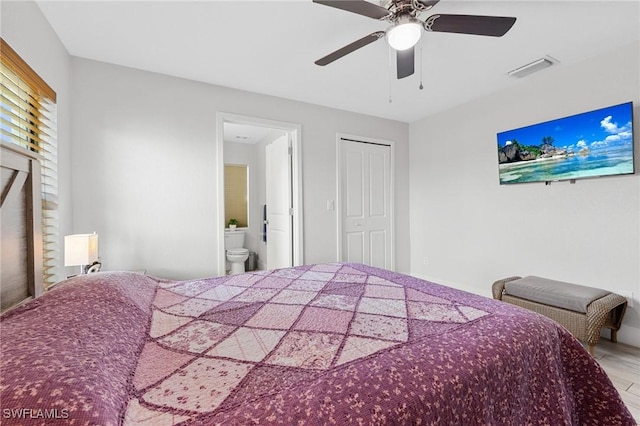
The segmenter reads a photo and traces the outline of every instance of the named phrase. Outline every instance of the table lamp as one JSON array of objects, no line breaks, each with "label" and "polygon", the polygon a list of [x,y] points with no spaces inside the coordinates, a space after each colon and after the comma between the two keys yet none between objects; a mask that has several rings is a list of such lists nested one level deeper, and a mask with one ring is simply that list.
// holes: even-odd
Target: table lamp
[{"label": "table lamp", "polygon": [[80,274],[86,273],[86,266],[91,264],[98,260],[98,236],[95,232],[92,234],[75,234],[65,236],[65,245],[64,249],[65,257],[65,266],[80,266]]}]

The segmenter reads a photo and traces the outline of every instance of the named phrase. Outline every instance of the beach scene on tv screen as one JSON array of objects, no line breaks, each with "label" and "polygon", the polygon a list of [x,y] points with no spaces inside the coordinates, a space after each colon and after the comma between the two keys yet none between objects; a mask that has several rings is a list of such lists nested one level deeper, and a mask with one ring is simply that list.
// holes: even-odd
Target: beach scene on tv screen
[{"label": "beach scene on tv screen", "polygon": [[501,184],[529,182],[541,182],[633,173],[633,143],[632,120],[633,109],[631,103],[626,103],[503,132],[497,134],[498,146],[499,179]]}]

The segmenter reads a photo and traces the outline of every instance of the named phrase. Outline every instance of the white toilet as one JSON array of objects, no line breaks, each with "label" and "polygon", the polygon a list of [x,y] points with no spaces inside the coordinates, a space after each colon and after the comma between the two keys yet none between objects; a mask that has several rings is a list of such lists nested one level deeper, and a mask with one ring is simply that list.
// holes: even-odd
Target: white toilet
[{"label": "white toilet", "polygon": [[245,237],[245,232],[241,230],[225,230],[225,244],[226,258],[231,266],[230,274],[239,274],[245,272],[245,262],[249,256],[249,249],[243,248]]}]

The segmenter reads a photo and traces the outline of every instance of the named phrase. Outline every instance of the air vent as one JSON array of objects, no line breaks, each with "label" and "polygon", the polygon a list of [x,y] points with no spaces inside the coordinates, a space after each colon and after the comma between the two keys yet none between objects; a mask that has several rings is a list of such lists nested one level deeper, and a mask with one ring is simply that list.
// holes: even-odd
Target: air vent
[{"label": "air vent", "polygon": [[555,63],[555,61],[548,57],[542,58],[508,72],[509,75],[514,77],[521,78],[538,71],[543,69],[549,67]]}]

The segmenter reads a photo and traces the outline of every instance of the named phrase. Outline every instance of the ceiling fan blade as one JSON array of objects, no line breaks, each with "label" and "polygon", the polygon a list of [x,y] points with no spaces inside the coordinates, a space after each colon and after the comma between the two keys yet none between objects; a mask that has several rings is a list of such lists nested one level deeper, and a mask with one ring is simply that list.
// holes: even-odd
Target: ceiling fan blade
[{"label": "ceiling fan blade", "polygon": [[424,26],[426,31],[468,34],[501,37],[509,31],[516,21],[516,18],[510,17],[487,16],[467,15],[439,14],[441,15],[433,15],[426,19]]},{"label": "ceiling fan blade", "polygon": [[415,56],[414,47],[404,50],[398,50],[396,55],[397,69],[397,78],[400,79],[407,77],[414,74],[414,70]]},{"label": "ceiling fan blade", "polygon": [[346,55],[371,43],[376,41],[381,38],[384,37],[385,33],[384,31],[379,31],[368,35],[335,51],[316,61],[315,62],[316,65],[324,66],[336,60],[341,58]]},{"label": "ceiling fan blade", "polygon": [[417,0],[418,2],[428,10],[429,9],[436,5],[440,0]]},{"label": "ceiling fan blade", "polygon": [[392,13],[384,8],[363,0],[313,0],[313,2],[358,14],[375,19],[381,19],[388,16]]}]

